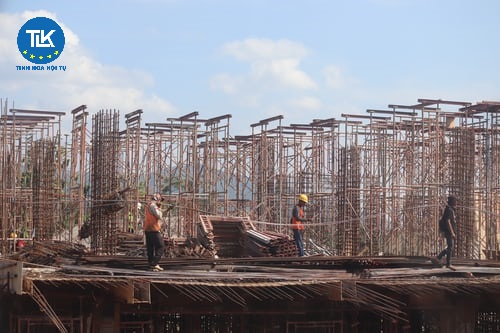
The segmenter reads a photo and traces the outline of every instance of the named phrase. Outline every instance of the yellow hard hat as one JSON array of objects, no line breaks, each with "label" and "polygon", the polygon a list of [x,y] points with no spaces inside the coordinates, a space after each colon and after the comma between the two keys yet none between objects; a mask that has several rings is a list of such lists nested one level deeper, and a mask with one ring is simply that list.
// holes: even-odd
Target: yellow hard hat
[{"label": "yellow hard hat", "polygon": [[308,196],[305,194],[300,194],[299,196],[299,200],[305,202],[303,203],[308,203]]}]

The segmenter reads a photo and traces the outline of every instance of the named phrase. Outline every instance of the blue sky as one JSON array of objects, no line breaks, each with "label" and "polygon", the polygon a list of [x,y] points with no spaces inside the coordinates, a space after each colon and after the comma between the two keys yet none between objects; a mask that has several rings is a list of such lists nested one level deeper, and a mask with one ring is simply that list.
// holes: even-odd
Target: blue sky
[{"label": "blue sky", "polygon": [[[65,123],[71,121],[70,110],[85,103],[91,115],[102,109],[118,109],[122,115],[141,108],[146,122],[164,122],[168,118],[198,111],[201,119],[231,114],[231,136],[251,133],[250,125],[266,118],[284,115],[283,125],[310,122],[314,119],[339,118],[342,113],[364,114],[367,109],[384,109],[389,104],[416,104],[418,97],[475,102],[484,101],[500,101],[500,18],[500,1],[398,0],[312,0],[308,1],[286,0],[212,0],[107,0],[82,2],[47,0],[42,1],[0,0],[0,97],[16,107],[43,110],[66,111]],[[19,30],[28,19],[39,16],[53,18],[64,29],[66,44],[63,53],[52,65],[66,66],[68,70],[55,72],[17,71],[16,65],[31,65],[20,56],[16,41]]]}]

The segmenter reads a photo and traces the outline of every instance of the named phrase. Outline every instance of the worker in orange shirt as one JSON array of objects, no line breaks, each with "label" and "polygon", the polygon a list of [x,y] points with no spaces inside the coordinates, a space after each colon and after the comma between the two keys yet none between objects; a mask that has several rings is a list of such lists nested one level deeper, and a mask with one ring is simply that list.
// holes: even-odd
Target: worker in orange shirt
[{"label": "worker in orange shirt", "polygon": [[308,221],[304,217],[304,207],[308,202],[308,196],[305,194],[300,194],[299,197],[298,203],[294,206],[292,211],[291,226],[293,233],[294,240],[299,252],[299,256],[304,256],[304,249],[303,240],[304,226],[303,222]]},{"label": "worker in orange shirt", "polygon": [[159,262],[164,252],[164,248],[165,248],[163,236],[161,232],[162,217],[161,204],[164,199],[160,193],[154,193],[149,204],[145,206],[145,211],[144,228],[148,261],[151,270],[156,271],[161,271],[164,269],[159,266]]}]

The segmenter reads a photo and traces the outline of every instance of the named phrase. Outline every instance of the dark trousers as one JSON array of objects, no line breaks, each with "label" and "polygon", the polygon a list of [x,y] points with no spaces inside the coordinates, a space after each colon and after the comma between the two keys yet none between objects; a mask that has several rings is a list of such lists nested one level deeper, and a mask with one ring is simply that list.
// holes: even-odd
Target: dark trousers
[{"label": "dark trousers", "polygon": [[299,256],[304,256],[304,251],[303,240],[303,236],[302,238],[303,230],[293,229],[293,232],[294,240],[299,252]]},{"label": "dark trousers", "polygon": [[452,253],[453,252],[454,240],[452,236],[448,234],[445,234],[445,236],[447,247],[438,255],[438,259],[442,259],[441,258],[446,255],[446,265],[449,266],[450,266]]},{"label": "dark trousers", "polygon": [[146,248],[147,252],[148,262],[150,266],[156,266],[159,262],[164,252],[164,246],[165,248],[163,236],[160,232],[156,231],[145,231],[146,243]]}]

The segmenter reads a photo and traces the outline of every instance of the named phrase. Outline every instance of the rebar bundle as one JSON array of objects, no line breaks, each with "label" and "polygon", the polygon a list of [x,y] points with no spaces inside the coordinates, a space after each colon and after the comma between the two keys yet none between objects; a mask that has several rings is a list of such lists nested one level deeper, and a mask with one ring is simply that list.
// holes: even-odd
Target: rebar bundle
[{"label": "rebar bundle", "polygon": [[117,211],[124,207],[120,206],[120,198],[116,197],[119,188],[118,177],[119,173],[118,166],[119,136],[119,115],[118,111],[102,110],[93,117],[92,149],[90,174],[91,182],[91,214],[90,218],[91,234],[91,248],[96,253],[114,254],[116,252],[117,238]]},{"label": "rebar bundle", "polygon": [[60,199],[61,190],[58,186],[57,175],[57,167],[58,163],[57,156],[57,143],[49,139],[44,139],[33,142],[31,154],[32,174],[31,184],[32,188],[33,218],[33,229],[35,234],[35,238],[39,240],[50,240],[54,235],[57,227],[61,228],[60,209],[62,201]]}]

